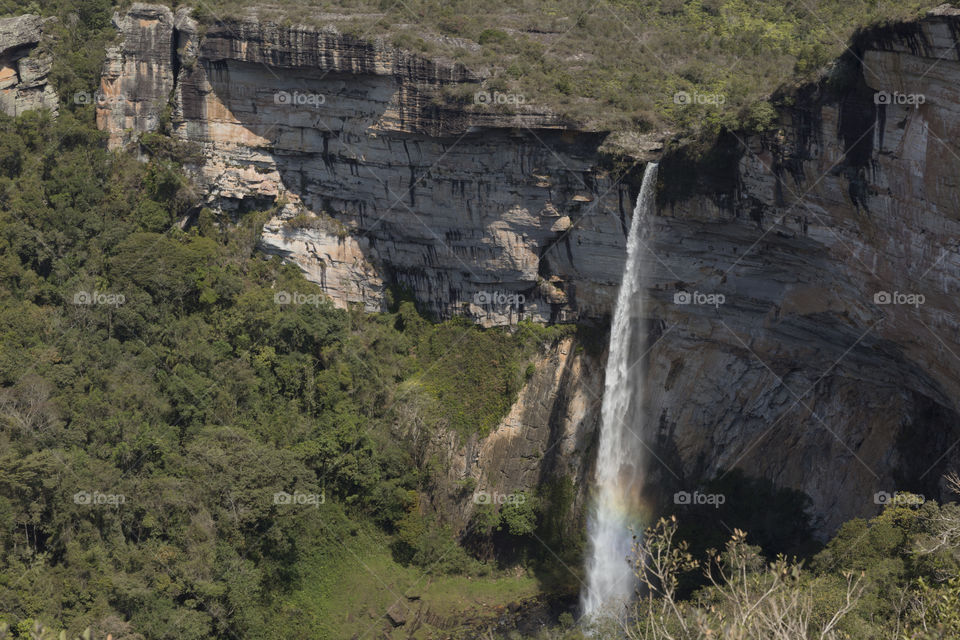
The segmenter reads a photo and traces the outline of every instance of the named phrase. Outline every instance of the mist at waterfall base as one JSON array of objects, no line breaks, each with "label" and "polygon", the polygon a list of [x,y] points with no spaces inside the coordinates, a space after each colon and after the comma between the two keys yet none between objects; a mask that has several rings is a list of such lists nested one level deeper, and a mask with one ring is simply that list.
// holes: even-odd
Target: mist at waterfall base
[{"label": "mist at waterfall base", "polygon": [[605,614],[620,615],[633,597],[637,581],[630,558],[634,534],[641,535],[643,528],[641,493],[645,474],[642,415],[644,370],[643,353],[646,343],[646,325],[644,317],[644,278],[640,268],[641,240],[645,219],[654,206],[657,165],[651,162],[646,168],[628,232],[626,262],[612,322],[602,410],[602,420],[596,466],[596,481],[591,512],[588,521],[589,548],[586,564],[586,584],[581,596],[581,610],[588,620]]}]

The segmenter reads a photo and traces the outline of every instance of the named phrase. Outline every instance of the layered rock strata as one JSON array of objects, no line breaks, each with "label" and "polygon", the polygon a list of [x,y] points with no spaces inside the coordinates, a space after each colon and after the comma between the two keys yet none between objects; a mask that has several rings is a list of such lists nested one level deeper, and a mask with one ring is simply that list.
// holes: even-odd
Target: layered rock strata
[{"label": "layered rock strata", "polygon": [[[554,116],[531,109],[511,115],[492,106],[458,110],[436,103],[436,91],[447,85],[467,85],[483,91],[478,79],[461,66],[444,64],[331,31],[250,23],[219,24],[202,31],[183,10],[174,16],[164,7],[138,4],[116,22],[123,35],[121,45],[111,50],[103,79],[103,93],[124,98],[100,106],[97,117],[118,147],[140,132],[157,129],[170,95],[173,135],[201,146],[204,161],[194,169],[214,206],[240,210],[283,202],[299,208],[271,220],[261,248],[295,262],[341,306],[360,301],[369,309],[382,309],[387,285],[410,290],[427,310],[441,318],[463,313],[486,325],[516,323],[520,318],[563,322],[604,315],[620,275],[624,223],[632,207],[631,190],[595,163],[602,135],[562,129]],[[287,225],[290,217],[334,218],[340,235],[303,225]]]}]

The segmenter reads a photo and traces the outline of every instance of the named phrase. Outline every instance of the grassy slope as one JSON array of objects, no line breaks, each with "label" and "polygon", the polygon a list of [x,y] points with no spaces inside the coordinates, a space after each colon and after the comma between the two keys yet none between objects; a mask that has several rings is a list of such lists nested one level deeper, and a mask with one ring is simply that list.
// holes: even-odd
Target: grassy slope
[{"label": "grassy slope", "polygon": [[[398,564],[390,552],[390,536],[360,521],[345,535],[335,535],[334,529],[327,530],[328,535],[316,539],[319,544],[298,566],[300,585],[279,604],[278,619],[292,621],[282,625],[282,637],[309,640],[325,638],[373,637],[390,625],[384,615],[388,608],[396,606],[412,621],[421,609],[439,618],[458,623],[468,617],[487,617],[511,603],[535,596],[543,589],[540,582],[523,570],[477,576],[433,574],[430,569]],[[320,507],[321,517],[338,520],[344,517],[338,505],[327,504]],[[415,638],[432,637],[439,629],[425,623]],[[415,601],[406,596],[417,596]]]}]

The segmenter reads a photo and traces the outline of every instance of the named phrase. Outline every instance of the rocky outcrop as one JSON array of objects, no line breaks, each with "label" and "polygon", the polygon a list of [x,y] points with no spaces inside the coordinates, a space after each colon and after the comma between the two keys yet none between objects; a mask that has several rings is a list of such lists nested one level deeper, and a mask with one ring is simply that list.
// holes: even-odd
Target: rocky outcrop
[{"label": "rocky outcrop", "polygon": [[275,253],[298,264],[305,273],[306,278],[316,283],[341,306],[356,304],[371,312],[383,310],[385,303],[385,285],[378,271],[367,258],[371,247],[367,238],[350,235],[342,223],[325,214],[315,215],[299,206],[288,204],[262,228],[260,247],[265,253]]},{"label": "rocky outcrop", "polygon": [[176,58],[173,36],[173,13],[166,6],[134,3],[124,16],[114,15],[114,24],[123,35],[120,45],[108,48],[97,104],[97,122],[99,127],[109,132],[109,143],[116,148],[128,140],[132,134],[157,130],[174,86]]},{"label": "rocky outcrop", "polygon": [[55,90],[48,83],[48,76],[51,69],[52,59],[49,55],[37,52],[37,48],[44,36],[44,28],[46,21],[38,16],[28,14],[12,18],[0,19],[0,112],[14,116],[29,110],[46,109],[56,112],[58,108],[58,100]]}]

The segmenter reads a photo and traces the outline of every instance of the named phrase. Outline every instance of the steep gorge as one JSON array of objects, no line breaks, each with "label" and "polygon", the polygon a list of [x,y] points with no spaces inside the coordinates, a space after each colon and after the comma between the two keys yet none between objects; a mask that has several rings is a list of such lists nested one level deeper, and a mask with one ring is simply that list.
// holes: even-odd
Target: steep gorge
[{"label": "steep gorge", "polygon": [[[657,424],[656,502],[734,467],[811,496],[815,528],[824,535],[850,517],[876,512],[875,492],[909,488],[934,498],[941,473],[957,456],[957,369],[956,280],[960,271],[957,249],[956,112],[960,108],[957,16],[941,12],[915,24],[863,34],[833,74],[850,77],[799,90],[795,107],[782,109],[778,131],[742,139],[729,135],[721,157],[739,157],[736,166],[723,166],[724,181],[689,190],[660,209],[652,252],[643,256],[652,281],[649,424]],[[361,302],[370,310],[382,308],[387,283],[408,287],[422,306],[440,318],[462,313],[488,326],[517,320],[605,322],[622,270],[626,232],[637,187],[636,175],[617,181],[597,151],[603,134],[566,129],[546,114],[455,113],[429,100],[430,89],[445,83],[476,83],[470,72],[336,34],[267,24],[225,24],[201,31],[184,13],[135,6],[121,24],[124,45],[111,58],[102,89],[124,95],[101,110],[101,121],[118,145],[156,122],[165,95],[173,95],[173,135],[200,145],[204,159],[196,171],[214,206],[237,207],[277,200],[288,203],[265,229],[262,248],[294,261],[340,304]],[[922,307],[874,304],[876,291],[923,293]],[[678,290],[723,294],[723,306],[673,304]],[[667,158],[661,182],[666,190],[697,169]],[[877,104],[874,95],[924,94],[923,105]],[[322,96],[322,104],[278,104],[278,91]],[[483,292],[521,295],[523,306],[484,304]],[[572,449],[574,477],[585,478],[588,445]],[[300,229],[284,222],[307,211],[318,216],[319,223]],[[581,395],[586,382],[573,375],[558,396]],[[501,489],[528,488],[534,480],[513,474]]]}]

